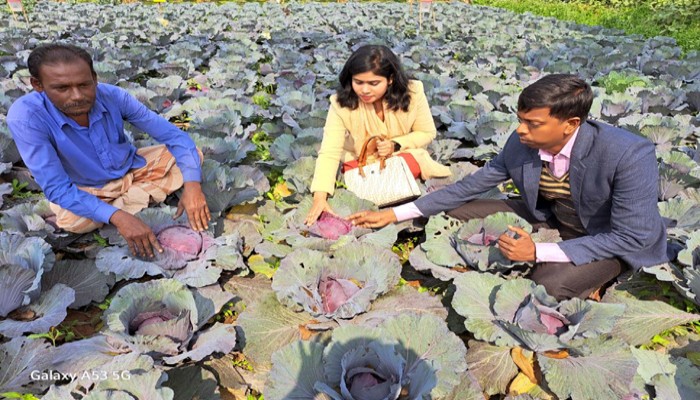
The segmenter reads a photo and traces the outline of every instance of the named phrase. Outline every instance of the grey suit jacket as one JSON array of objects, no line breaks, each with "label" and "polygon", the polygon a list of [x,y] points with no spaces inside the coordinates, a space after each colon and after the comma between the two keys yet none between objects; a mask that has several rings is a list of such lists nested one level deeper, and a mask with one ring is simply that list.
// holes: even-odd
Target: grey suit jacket
[{"label": "grey suit jacket", "polygon": [[[658,169],[654,145],[649,141],[632,133],[600,122],[588,121],[581,126],[572,150],[569,173],[572,197],[575,207],[588,235],[558,243],[560,247],[575,265],[618,256],[635,269],[666,262],[666,229],[658,210]],[[416,200],[415,204],[422,213],[427,216],[454,209],[475,198],[506,180],[512,179],[533,216],[540,221],[545,221],[551,214],[548,209],[537,209],[537,202],[542,162],[536,149],[531,149],[520,142],[518,135],[514,131],[501,152],[483,167],[474,173],[451,185]]]}]

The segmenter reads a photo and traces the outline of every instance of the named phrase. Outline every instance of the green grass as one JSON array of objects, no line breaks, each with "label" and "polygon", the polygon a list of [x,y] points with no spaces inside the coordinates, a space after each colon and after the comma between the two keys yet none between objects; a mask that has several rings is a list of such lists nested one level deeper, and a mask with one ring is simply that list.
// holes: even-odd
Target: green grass
[{"label": "green grass", "polygon": [[536,15],[546,16],[588,25],[595,25],[622,30],[629,34],[640,34],[646,37],[663,36],[669,36],[674,38],[685,53],[694,50],[700,51],[700,17],[692,14],[690,10],[671,8],[673,7],[654,9],[650,5],[642,4],[632,7],[608,7],[603,5],[589,4],[556,2],[551,0],[472,0],[473,4],[502,8],[521,13],[530,12]]}]

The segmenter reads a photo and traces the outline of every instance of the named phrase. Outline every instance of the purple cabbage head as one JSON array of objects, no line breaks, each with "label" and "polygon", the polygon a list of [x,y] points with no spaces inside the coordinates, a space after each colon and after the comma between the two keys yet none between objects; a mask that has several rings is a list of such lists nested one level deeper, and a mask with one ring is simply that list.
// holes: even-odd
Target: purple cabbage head
[{"label": "purple cabbage head", "polygon": [[476,245],[485,246],[489,246],[498,240],[498,236],[492,234],[488,234],[483,228],[482,231],[478,233],[474,234],[470,236],[465,240],[470,243]]},{"label": "purple cabbage head", "polygon": [[399,399],[404,381],[403,377],[406,366],[406,360],[400,355],[396,353],[395,348],[374,342],[349,350],[342,358],[340,364],[343,372],[340,382],[340,392],[344,399],[370,399],[375,400],[392,399]]},{"label": "purple cabbage head", "polygon": [[462,340],[451,332],[442,318],[428,313],[421,314],[409,312],[384,320],[375,327],[347,324],[334,329],[329,341],[296,341],[281,348],[271,355],[273,365],[263,392],[266,399],[293,399],[330,398],[334,400],[379,400],[464,398],[447,396],[459,382],[466,368],[466,349]]},{"label": "purple cabbage head", "polygon": [[327,314],[333,314],[339,307],[347,302],[354,295],[360,290],[360,286],[356,283],[347,279],[327,277],[321,280],[319,284],[319,291],[321,298],[324,312]]},{"label": "purple cabbage head", "polygon": [[339,248],[330,256],[322,252],[303,248],[298,249],[287,255],[281,262],[278,270],[273,277],[272,288],[276,293],[278,300],[286,306],[298,311],[305,310],[318,320],[327,319],[350,319],[369,310],[371,303],[379,296],[391,290],[399,281],[401,266],[398,258],[392,251],[368,244],[353,242]]},{"label": "purple cabbage head", "polygon": [[187,341],[192,331],[192,326],[190,323],[188,310],[182,311],[182,317],[173,314],[166,308],[155,311],[147,311],[139,313],[135,317],[129,324],[130,332],[134,335],[159,335],[168,332],[168,337],[180,343]]},{"label": "purple cabbage head", "polygon": [[158,255],[156,262],[161,268],[169,270],[177,270],[185,267],[189,261],[193,261],[199,258],[211,247],[216,243],[209,233],[203,233],[192,230],[190,227],[182,225],[172,225],[164,228],[156,232],[157,239],[163,248],[164,253]]},{"label": "purple cabbage head", "polygon": [[131,254],[123,238],[112,228],[105,228],[99,233],[115,245],[103,248],[97,254],[95,264],[100,272],[115,274],[118,280],[127,279],[138,279],[145,275],[160,276],[177,279],[191,287],[204,287],[215,283],[219,278],[222,270],[237,271],[241,274],[247,274],[248,269],[244,262],[242,253],[243,247],[243,240],[236,232],[214,238],[211,232],[207,231],[198,232],[191,229],[185,215],[173,220],[175,208],[166,207],[162,208],[147,208],[136,215],[145,223],[150,226],[164,251],[151,258],[142,258]]},{"label": "purple cabbage head", "polygon": [[188,358],[197,361],[214,352],[229,352],[235,344],[235,333],[229,332],[233,327],[217,324],[202,331],[208,320],[217,312],[218,308],[233,296],[225,292],[217,285],[201,288],[196,291],[190,291],[184,284],[172,279],[161,279],[146,282],[129,284],[118,291],[104,315],[107,335],[120,340],[136,351],[156,357],[161,357],[165,363],[173,364]]},{"label": "purple cabbage head", "polygon": [[351,222],[324,211],[316,222],[309,227],[309,233],[313,234],[313,235],[327,239],[336,240],[341,236],[349,233],[353,227]]},{"label": "purple cabbage head", "polygon": [[531,295],[531,300],[518,310],[515,316],[514,322],[524,329],[539,333],[544,333],[552,335],[558,335],[565,332],[570,322],[565,316],[554,308],[543,304]]},{"label": "purple cabbage head", "polygon": [[172,226],[164,229],[157,234],[158,242],[164,247],[176,252],[182,253],[186,258],[195,258],[202,251],[203,238],[200,233],[183,226]]}]

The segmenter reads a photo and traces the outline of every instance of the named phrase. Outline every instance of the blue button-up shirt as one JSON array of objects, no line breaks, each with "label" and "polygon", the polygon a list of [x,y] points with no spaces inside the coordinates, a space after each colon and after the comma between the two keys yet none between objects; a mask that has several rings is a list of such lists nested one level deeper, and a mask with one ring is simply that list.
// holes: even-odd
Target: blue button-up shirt
[{"label": "blue button-up shirt", "polygon": [[102,187],[109,181],[123,177],[129,170],[145,166],[145,159],[136,154],[136,149],[123,132],[124,119],[164,144],[175,158],[186,182],[201,180],[200,160],[194,143],[188,135],[146,107],[124,90],[115,86],[99,83],[96,90],[96,101],[89,113],[89,127],[83,127],[57,109],[43,92],[33,92],[19,98],[11,107],[7,116],[7,123],[23,160],[44,192],[48,200],[76,214],[99,222],[108,223],[116,208],[81,190],[76,186]]}]

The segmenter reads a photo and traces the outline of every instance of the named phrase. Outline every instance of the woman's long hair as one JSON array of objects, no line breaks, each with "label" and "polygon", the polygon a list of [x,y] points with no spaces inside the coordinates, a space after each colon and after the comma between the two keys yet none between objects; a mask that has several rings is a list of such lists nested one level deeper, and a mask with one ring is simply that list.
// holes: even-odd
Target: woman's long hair
[{"label": "woman's long hair", "polygon": [[367,45],[359,48],[352,54],[345,64],[339,75],[340,86],[337,91],[337,100],[340,105],[354,110],[358,107],[359,99],[352,87],[352,76],[370,71],[376,75],[384,77],[391,82],[383,98],[387,101],[388,108],[393,111],[408,111],[410,100],[410,94],[408,88],[409,79],[403,70],[398,58],[388,47],[381,45]]}]

